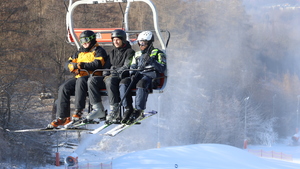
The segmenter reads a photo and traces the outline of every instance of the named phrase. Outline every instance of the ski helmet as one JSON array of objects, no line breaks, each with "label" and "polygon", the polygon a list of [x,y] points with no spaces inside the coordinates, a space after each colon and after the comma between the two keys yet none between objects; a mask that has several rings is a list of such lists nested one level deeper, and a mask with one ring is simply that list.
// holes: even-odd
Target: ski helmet
[{"label": "ski helmet", "polygon": [[154,37],[152,32],[150,31],[144,31],[140,33],[137,39],[139,41],[148,41],[148,44],[150,42],[151,44],[154,40]]},{"label": "ski helmet", "polygon": [[86,30],[82,32],[79,37],[80,41],[81,44],[91,42],[96,42],[96,36],[94,32],[90,30]]},{"label": "ski helmet", "polygon": [[111,39],[113,40],[113,38],[120,38],[124,44],[125,44],[127,37],[125,31],[124,31],[120,29],[117,29],[113,31],[111,35]]}]

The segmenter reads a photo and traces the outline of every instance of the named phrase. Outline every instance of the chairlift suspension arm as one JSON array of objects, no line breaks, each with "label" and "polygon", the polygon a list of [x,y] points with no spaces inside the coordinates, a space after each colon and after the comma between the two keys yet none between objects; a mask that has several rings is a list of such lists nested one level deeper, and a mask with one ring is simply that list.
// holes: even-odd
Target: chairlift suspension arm
[{"label": "chairlift suspension arm", "polygon": [[133,2],[138,1],[147,3],[149,7],[150,7],[152,11],[153,17],[154,28],[157,36],[159,40],[161,45],[161,48],[164,52],[166,49],[166,47],[163,39],[161,33],[158,23],[158,16],[156,10],[157,12],[155,5],[149,0],[130,0],[127,2]]},{"label": "chairlift suspension arm", "polygon": [[78,5],[88,4],[92,4],[111,3],[122,3],[120,2],[126,3],[127,1],[126,11],[125,9],[124,18],[124,23],[125,31],[129,31],[128,22],[128,16],[130,8],[130,3],[132,2],[136,2],[140,1],[141,2],[145,2],[151,8],[153,15],[153,19],[155,31],[159,41],[161,45],[161,49],[164,51],[166,50],[166,46],[163,39],[158,23],[158,16],[157,14],[155,5],[149,0],[80,0],[73,3],[73,0],[69,0],[68,11],[67,9],[66,19],[67,29],[73,38],[74,40],[74,42],[78,49],[80,48],[80,44],[78,39],[76,36],[74,29],[73,18],[72,18],[74,10]]}]

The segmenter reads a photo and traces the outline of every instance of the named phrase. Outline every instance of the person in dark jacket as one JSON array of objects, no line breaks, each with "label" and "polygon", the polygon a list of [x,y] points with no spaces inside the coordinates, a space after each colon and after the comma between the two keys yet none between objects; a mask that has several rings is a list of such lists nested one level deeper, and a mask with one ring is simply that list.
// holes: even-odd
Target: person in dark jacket
[{"label": "person in dark jacket", "polygon": [[110,68],[114,70],[104,73],[106,76],[104,79],[109,100],[110,107],[110,111],[106,118],[106,123],[117,123],[121,120],[119,108],[119,103],[121,100],[119,90],[119,84],[122,78],[127,77],[129,77],[129,71],[124,71],[125,69],[129,69],[132,59],[135,53],[128,41],[126,39],[126,32],[122,30],[118,29],[113,31],[111,37],[114,48],[109,54],[109,62],[108,64]]},{"label": "person in dark jacket", "polygon": [[[85,107],[88,88],[87,83],[89,76],[94,70],[103,68],[108,58],[106,51],[101,47],[98,44],[96,40],[96,36],[94,32],[89,30],[84,30],[80,35],[80,40],[81,46],[77,52],[69,58],[65,66],[65,69],[70,72],[75,74],[74,78],[69,79],[60,86],[58,93],[58,98],[56,102],[57,110],[57,118],[48,125],[48,128],[55,128],[61,125],[66,125],[74,120],[78,120],[82,117],[83,112],[82,112]],[[75,111],[71,119],[70,115],[70,97],[75,94]],[[103,72],[98,72],[95,74],[101,76]],[[83,69],[87,71],[79,71]]]},{"label": "person in dark jacket", "polygon": [[[121,105],[127,108],[123,115],[122,123],[132,123],[138,118],[143,115],[143,113],[146,108],[146,104],[148,96],[149,90],[152,86],[152,82],[155,78],[159,77],[161,73],[164,73],[166,66],[166,57],[163,51],[153,47],[154,36],[151,31],[144,31],[139,34],[138,39],[138,43],[141,50],[136,52],[131,63],[130,69],[139,69],[139,71],[130,71],[130,76],[132,77],[125,78],[121,80],[119,89],[120,91],[120,97],[125,97]],[[136,88],[135,106],[134,110],[132,105],[133,101],[132,96],[130,92],[125,96],[125,94],[132,81],[132,88]]]}]

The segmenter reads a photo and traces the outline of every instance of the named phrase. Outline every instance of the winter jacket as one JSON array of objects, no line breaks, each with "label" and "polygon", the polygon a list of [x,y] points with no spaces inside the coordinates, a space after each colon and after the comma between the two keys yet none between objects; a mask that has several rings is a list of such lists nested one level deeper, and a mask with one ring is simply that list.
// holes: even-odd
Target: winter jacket
[{"label": "winter jacket", "polygon": [[[115,48],[110,52],[109,57],[109,62],[107,66],[108,67],[110,67],[110,69],[114,69],[116,71],[106,72],[105,75],[109,75],[118,76],[122,78],[125,77],[127,77],[129,76],[129,72],[128,71],[122,72],[126,69],[128,69],[130,68],[130,64],[135,53],[135,52],[131,47],[131,46],[127,40],[126,43],[124,46],[124,47],[119,48]],[[121,76],[122,74],[122,77]]]},{"label": "winter jacket", "polygon": [[[166,57],[164,53],[160,50],[152,47],[148,50],[152,52],[146,53],[142,53],[142,51],[140,51],[136,52],[131,63],[130,69],[147,69],[143,71],[140,73],[151,78],[155,78],[159,77],[159,74],[164,72],[166,69]],[[130,73],[132,74],[135,72],[133,71]]]},{"label": "winter jacket", "polygon": [[[106,51],[96,43],[95,44],[91,49],[89,52],[84,52],[83,46],[73,55],[69,58],[66,64],[65,69],[71,72],[76,72],[76,70],[80,69],[84,69],[88,71],[88,73],[85,71],[80,71],[78,75],[77,73],[75,77],[76,78],[89,75],[89,74],[93,73],[93,71],[97,69],[101,69],[105,68],[105,63],[107,62],[108,58]],[[97,72],[93,75],[97,76],[101,76],[102,74],[102,72]],[[80,63],[81,61],[80,67],[78,67],[78,63]]]}]

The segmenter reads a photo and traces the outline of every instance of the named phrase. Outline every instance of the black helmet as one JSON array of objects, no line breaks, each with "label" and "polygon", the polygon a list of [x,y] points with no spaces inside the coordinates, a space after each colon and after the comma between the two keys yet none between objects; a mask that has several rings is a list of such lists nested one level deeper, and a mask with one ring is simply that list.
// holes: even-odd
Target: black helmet
[{"label": "black helmet", "polygon": [[127,38],[125,31],[124,31],[120,29],[117,29],[113,31],[111,35],[111,39],[114,40],[112,39],[116,37],[121,39],[123,43],[125,43]]},{"label": "black helmet", "polygon": [[84,31],[80,34],[79,39],[81,44],[85,43],[92,42],[96,41],[96,35],[93,31],[89,30],[86,30]]}]

